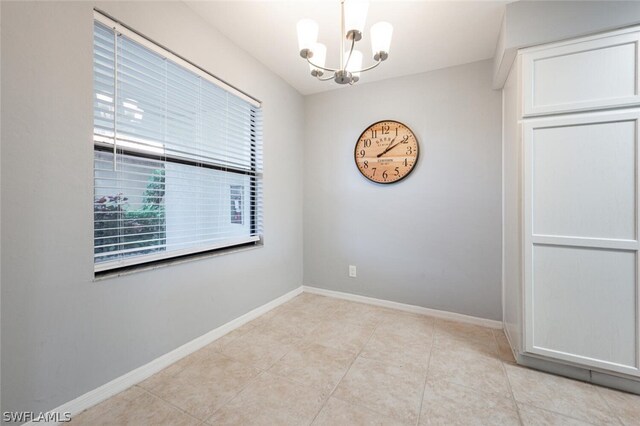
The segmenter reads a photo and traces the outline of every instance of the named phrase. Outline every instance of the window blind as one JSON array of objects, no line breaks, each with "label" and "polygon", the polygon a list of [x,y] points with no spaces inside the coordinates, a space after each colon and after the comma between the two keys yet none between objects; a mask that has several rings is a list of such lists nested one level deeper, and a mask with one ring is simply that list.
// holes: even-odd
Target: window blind
[{"label": "window blind", "polygon": [[262,234],[262,113],[259,103],[194,66],[97,12],[94,27],[94,257],[96,272],[258,241]]}]

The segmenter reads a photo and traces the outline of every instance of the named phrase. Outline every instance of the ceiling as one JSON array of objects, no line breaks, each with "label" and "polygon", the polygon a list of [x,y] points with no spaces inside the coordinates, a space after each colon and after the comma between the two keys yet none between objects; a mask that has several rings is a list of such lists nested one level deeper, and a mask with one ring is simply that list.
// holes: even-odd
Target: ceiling
[{"label": "ceiling", "polygon": [[[390,22],[394,30],[389,59],[374,70],[362,74],[360,84],[468,63],[493,57],[506,1],[371,1],[363,39],[355,45],[364,55],[363,66],[372,64],[369,31],[371,25],[382,20]],[[340,26],[340,9],[339,0],[297,1],[196,1],[186,0],[187,5],[232,41],[268,67],[304,95],[345,87],[332,82],[319,82],[310,76],[308,65],[298,54],[296,23],[303,18],[310,18],[318,22],[320,29],[318,41],[327,45],[327,67],[336,67],[339,60]]]}]

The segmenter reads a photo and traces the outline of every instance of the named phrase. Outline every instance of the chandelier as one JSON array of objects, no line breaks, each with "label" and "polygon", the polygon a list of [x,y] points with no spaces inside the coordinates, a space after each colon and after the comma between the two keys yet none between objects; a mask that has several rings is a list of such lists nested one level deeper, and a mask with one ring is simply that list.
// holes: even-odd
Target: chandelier
[{"label": "chandelier", "polygon": [[[317,23],[310,19],[302,19],[297,24],[298,43],[301,57],[305,59],[309,64],[311,75],[321,81],[333,80],[339,84],[353,84],[359,80],[361,73],[377,67],[380,63],[388,58],[393,28],[388,22],[378,22],[371,27],[371,42],[374,64],[362,69],[362,62],[363,56],[361,51],[355,49],[355,43],[362,39],[368,8],[368,1],[349,1],[341,0],[341,25],[340,64],[339,68],[331,68],[325,67],[326,55],[326,46],[317,42],[319,28]],[[347,50],[345,46],[345,41],[351,45]]]}]

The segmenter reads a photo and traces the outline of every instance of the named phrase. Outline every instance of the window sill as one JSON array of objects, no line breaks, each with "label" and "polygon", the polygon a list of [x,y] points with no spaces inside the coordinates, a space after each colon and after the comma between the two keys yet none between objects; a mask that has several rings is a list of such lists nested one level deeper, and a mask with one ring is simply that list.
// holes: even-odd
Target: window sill
[{"label": "window sill", "polygon": [[166,267],[190,262],[200,260],[222,256],[233,253],[243,252],[263,248],[264,244],[261,240],[255,244],[239,246],[225,248],[203,253],[198,253],[178,258],[168,259],[147,264],[141,264],[115,270],[94,273],[93,282],[99,282],[119,277]]}]

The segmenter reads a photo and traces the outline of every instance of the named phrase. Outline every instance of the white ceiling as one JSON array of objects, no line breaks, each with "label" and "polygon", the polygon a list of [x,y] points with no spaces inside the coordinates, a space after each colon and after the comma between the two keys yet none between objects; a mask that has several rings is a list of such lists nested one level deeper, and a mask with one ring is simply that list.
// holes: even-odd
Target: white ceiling
[{"label": "white ceiling", "polygon": [[[364,65],[372,64],[369,31],[371,25],[382,20],[389,22],[395,27],[389,59],[374,70],[361,74],[361,83],[370,82],[468,63],[493,57],[505,5],[508,1],[371,1],[363,39],[355,45],[364,53]],[[339,0],[296,1],[206,1],[186,0],[187,5],[232,41],[264,64],[304,95],[344,87],[332,82],[319,82],[310,76],[308,65],[298,54],[296,24],[299,19],[310,18],[318,22],[320,27],[319,42],[327,44],[327,66],[336,67],[339,60],[340,22]]]}]

